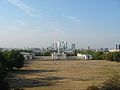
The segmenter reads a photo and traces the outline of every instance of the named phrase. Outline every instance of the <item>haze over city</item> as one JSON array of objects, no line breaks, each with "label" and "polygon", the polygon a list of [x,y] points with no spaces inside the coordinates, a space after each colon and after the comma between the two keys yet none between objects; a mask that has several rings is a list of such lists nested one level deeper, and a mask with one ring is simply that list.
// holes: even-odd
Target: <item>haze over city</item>
[{"label": "haze over city", "polygon": [[120,1],[118,0],[0,0],[0,47],[18,48],[29,47],[45,47],[49,46],[53,43],[61,40],[66,41],[69,43],[75,42],[77,48],[87,48],[87,46],[91,46],[91,48],[114,48],[115,44],[120,42]]}]

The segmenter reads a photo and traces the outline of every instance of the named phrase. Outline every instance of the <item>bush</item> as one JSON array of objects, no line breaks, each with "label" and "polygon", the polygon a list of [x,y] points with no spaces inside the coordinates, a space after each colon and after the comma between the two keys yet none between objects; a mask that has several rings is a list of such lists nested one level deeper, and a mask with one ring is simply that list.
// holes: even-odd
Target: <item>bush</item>
[{"label": "bush", "polygon": [[118,74],[114,74],[111,78],[103,82],[103,84],[100,88],[96,86],[90,86],[86,89],[89,90],[120,90],[120,75]]},{"label": "bush", "polygon": [[96,86],[90,86],[86,88],[88,89],[86,90],[101,90]]},{"label": "bush", "polygon": [[102,60],[103,59],[102,56],[104,53],[101,51],[96,52],[92,53],[93,59],[96,60]]},{"label": "bush", "polygon": [[116,74],[115,73],[112,77],[104,82],[102,88],[100,89],[105,90],[120,90],[120,75]]}]

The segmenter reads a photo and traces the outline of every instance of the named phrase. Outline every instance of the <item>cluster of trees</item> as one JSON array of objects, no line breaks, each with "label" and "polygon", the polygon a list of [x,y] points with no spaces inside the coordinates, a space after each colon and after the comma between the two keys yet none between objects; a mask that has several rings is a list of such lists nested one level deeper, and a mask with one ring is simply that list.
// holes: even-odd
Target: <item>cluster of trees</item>
[{"label": "cluster of trees", "polygon": [[105,52],[99,51],[96,52],[91,50],[86,50],[82,51],[80,50],[76,50],[75,49],[74,54],[77,55],[77,53],[88,54],[92,55],[93,59],[98,60],[103,59],[102,56],[104,53],[105,55]]},{"label": "cluster of trees", "polygon": [[0,59],[1,67],[4,69],[13,70],[14,67],[19,68],[21,68],[24,64],[24,59],[23,55],[21,55],[19,51],[15,50],[10,50],[12,51],[3,51],[5,52],[0,51]]},{"label": "cluster of trees", "polygon": [[120,62],[120,52],[110,52],[112,53],[107,53],[102,56],[105,60],[115,61]]},{"label": "cluster of trees", "polygon": [[12,70],[15,68],[19,68],[23,67],[24,63],[24,59],[23,55],[21,55],[19,51],[12,50],[10,51],[3,51],[5,52],[1,51],[0,52],[0,89],[3,90],[9,90],[9,86],[5,79],[4,79],[7,75],[7,71]]},{"label": "cluster of trees", "polygon": [[47,50],[49,51],[39,52],[34,52],[35,54],[35,56],[51,56],[52,53],[56,52],[57,54],[57,50]]},{"label": "cluster of trees", "polygon": [[20,52],[24,52],[33,53],[33,50],[32,50],[20,49],[21,50],[16,50],[14,51]]},{"label": "cluster of trees", "polygon": [[120,62],[120,52],[108,52],[98,51],[94,52],[96,51],[86,50],[82,51],[78,50],[76,50],[75,49],[74,54],[76,57],[77,53],[88,54],[92,55],[93,59],[96,60],[107,60]]},{"label": "cluster of trees", "polygon": [[[72,53],[66,53],[67,56],[75,56],[78,54],[76,53],[88,54],[92,55],[93,59],[96,60],[107,60],[120,62],[120,52],[107,52],[99,51],[85,50],[74,50],[74,52]],[[35,55],[38,56],[50,56],[52,52],[53,53],[56,52],[57,54],[57,50],[48,50],[50,51],[40,52],[35,52]],[[63,52],[65,51],[60,51]]]}]

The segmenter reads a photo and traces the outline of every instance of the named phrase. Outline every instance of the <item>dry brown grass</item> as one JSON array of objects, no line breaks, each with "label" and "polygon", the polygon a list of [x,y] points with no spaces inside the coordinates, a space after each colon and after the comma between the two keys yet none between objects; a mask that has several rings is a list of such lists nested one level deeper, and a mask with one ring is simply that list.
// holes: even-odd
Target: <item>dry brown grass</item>
[{"label": "dry brown grass", "polygon": [[[68,61],[42,61],[38,59],[39,60],[30,61],[30,63],[28,64],[19,71],[12,72],[10,73],[14,76],[13,78],[9,78],[9,82],[11,87],[15,88],[16,87],[24,88],[26,90],[86,90],[86,87],[93,85],[98,85],[101,83],[110,76],[114,73],[118,72],[119,74],[120,72],[120,63],[107,61],[103,60],[99,60],[81,61],[72,61],[74,60]],[[15,78],[17,77],[21,77],[23,79],[19,82],[21,83],[16,83]],[[37,84],[32,84],[32,81],[37,81]]]}]

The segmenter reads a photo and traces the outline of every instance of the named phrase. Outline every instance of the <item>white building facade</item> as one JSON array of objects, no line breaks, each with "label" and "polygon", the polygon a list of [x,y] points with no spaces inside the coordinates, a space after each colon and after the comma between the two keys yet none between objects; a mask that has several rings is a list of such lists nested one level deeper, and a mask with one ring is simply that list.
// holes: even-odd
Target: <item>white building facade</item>
[{"label": "white building facade", "polygon": [[82,54],[78,53],[77,55],[78,59],[80,59],[91,60],[92,58],[93,57],[89,54]]},{"label": "white building facade", "polygon": [[116,49],[113,49],[109,50],[109,52],[120,52],[120,50]]},{"label": "white building facade", "polygon": [[52,48],[55,50],[58,50],[58,48],[61,50],[66,50],[68,48],[67,43],[68,42],[63,41],[59,41],[57,42],[56,42],[52,44]]},{"label": "white building facade", "polygon": [[53,53],[52,55],[52,59],[55,60],[59,60],[66,59],[66,54],[64,53]]},{"label": "white building facade", "polygon": [[25,60],[30,60],[35,59],[35,54],[34,53],[22,52],[20,53],[24,56]]}]

